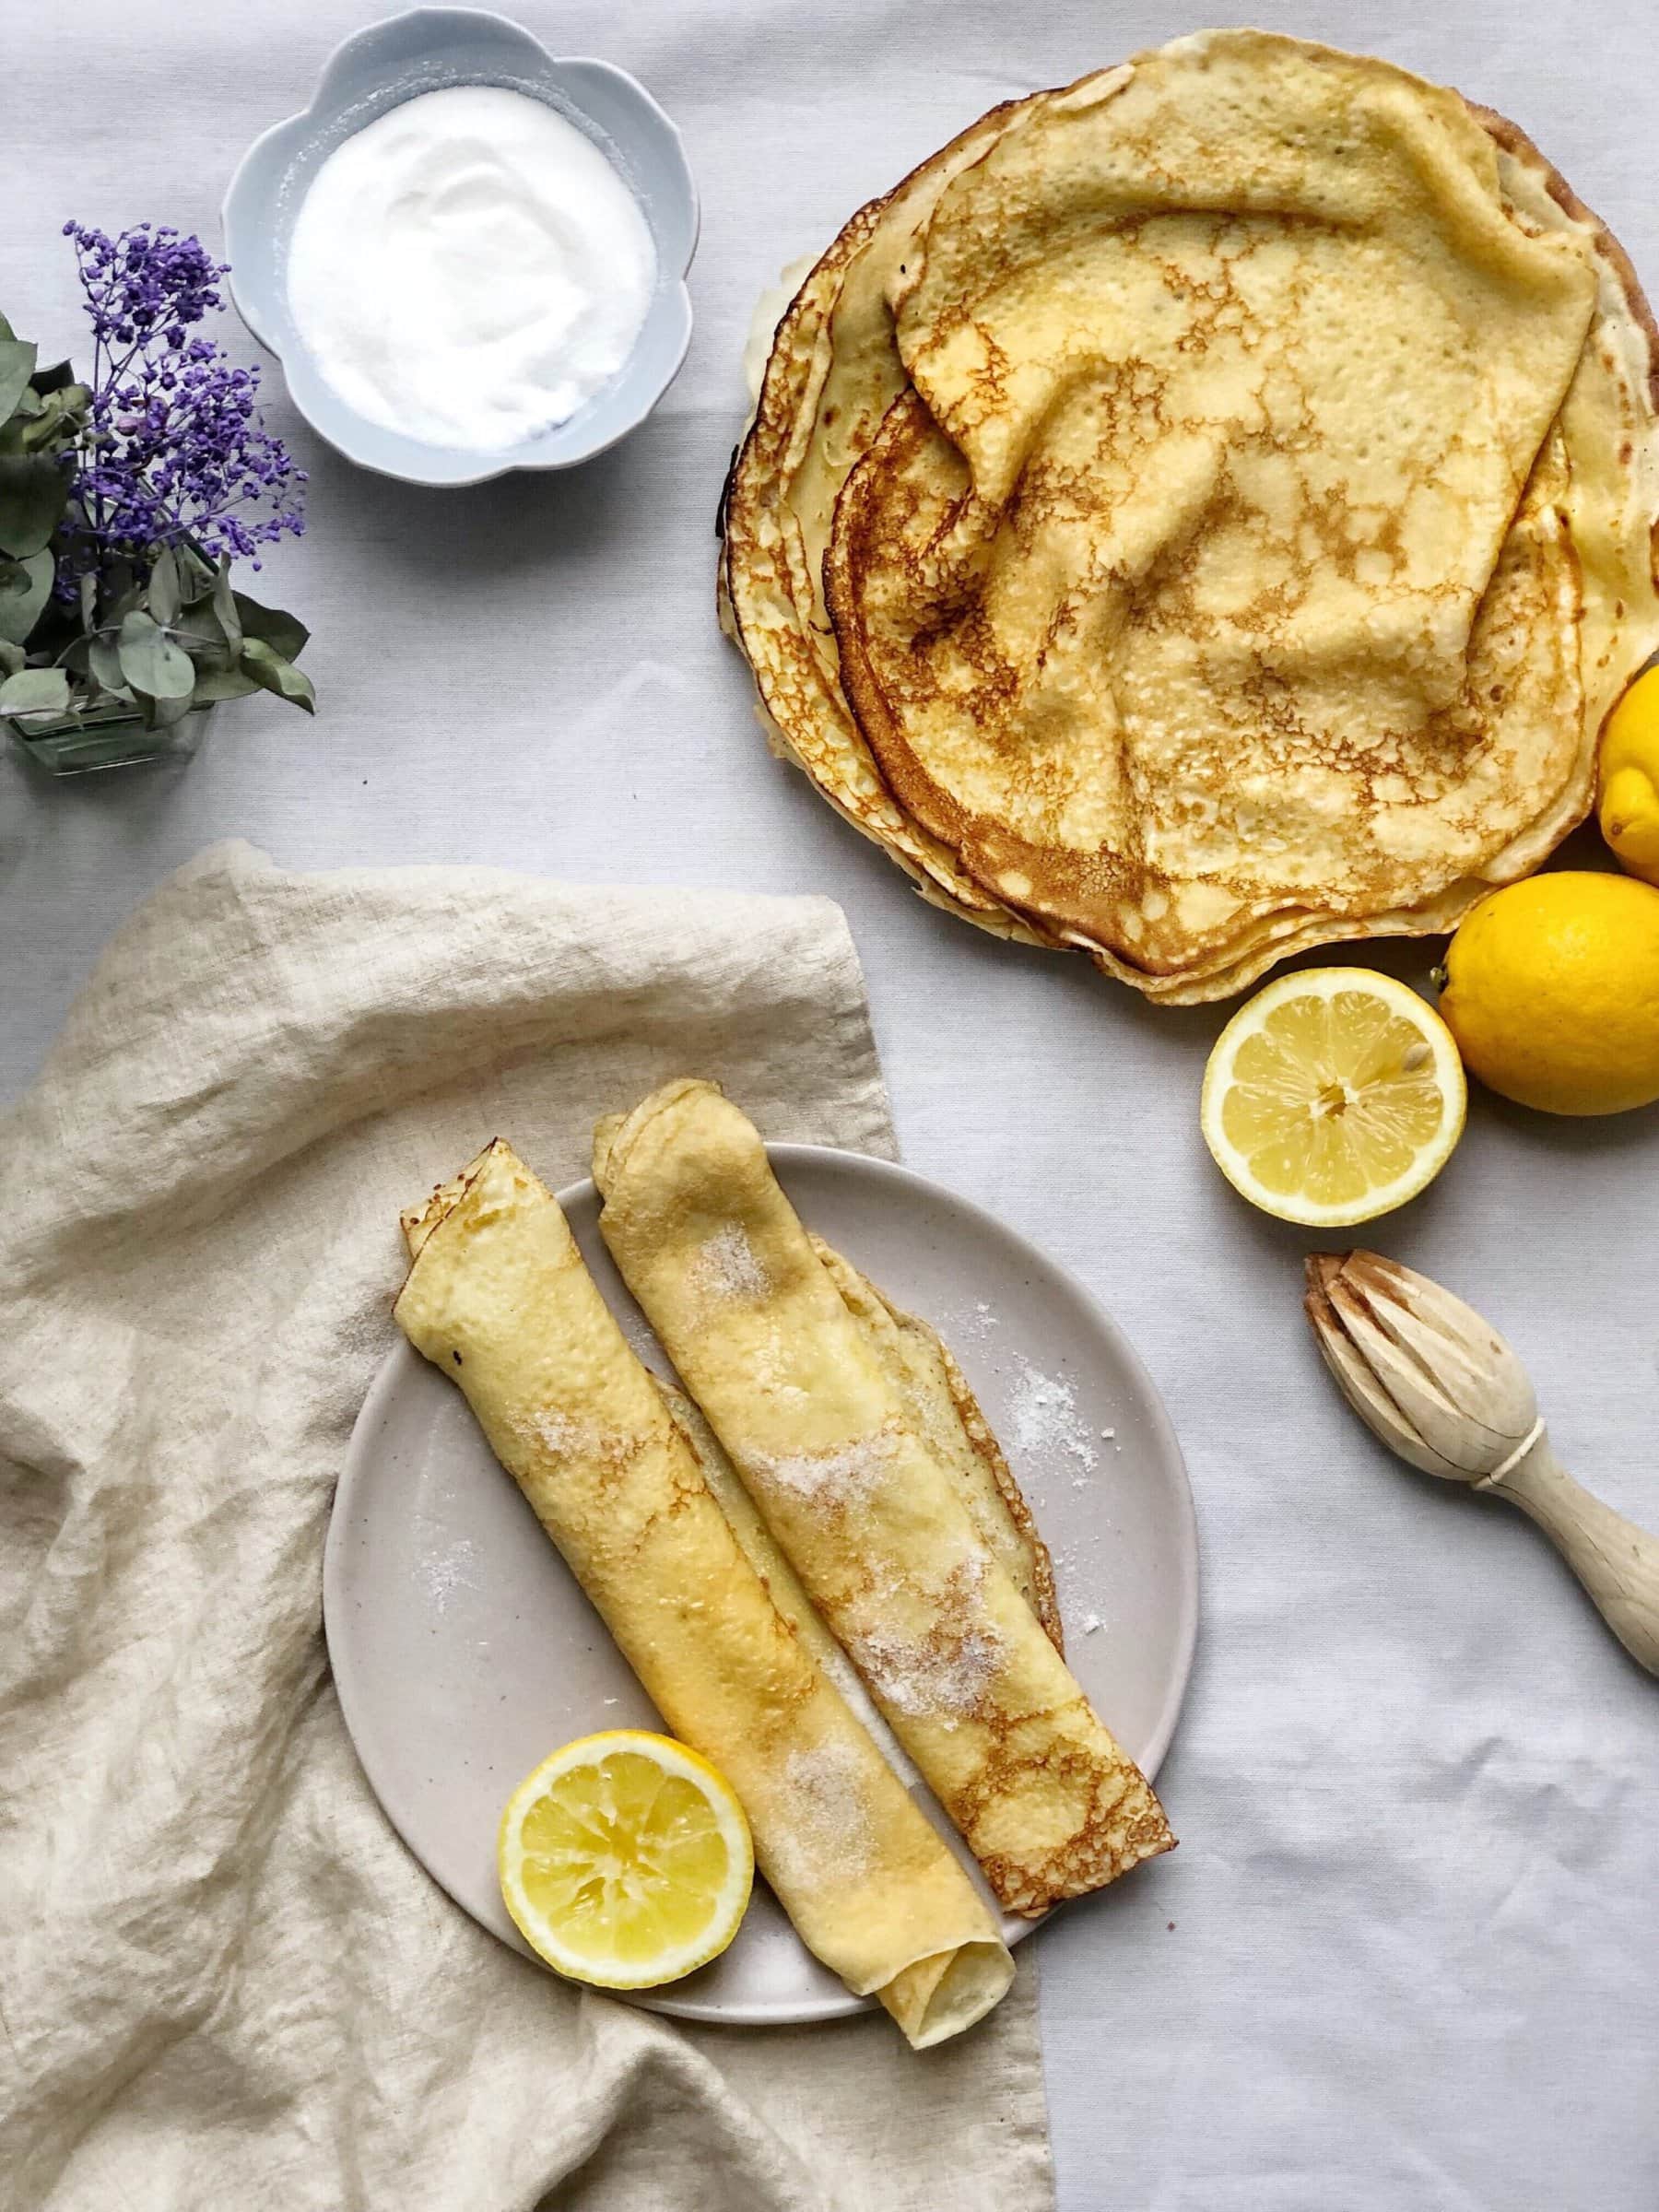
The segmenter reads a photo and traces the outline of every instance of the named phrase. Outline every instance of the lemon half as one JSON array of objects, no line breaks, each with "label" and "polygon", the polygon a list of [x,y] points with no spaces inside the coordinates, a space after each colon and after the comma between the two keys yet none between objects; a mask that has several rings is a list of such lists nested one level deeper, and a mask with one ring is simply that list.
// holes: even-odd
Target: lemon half
[{"label": "lemon half", "polygon": [[1364,1221],[1397,1207],[1419,1193],[1443,1167],[1463,1131],[1467,1090],[1455,1042],[1439,1016],[1407,986],[1368,969],[1333,968],[1285,975],[1264,989],[1232,1018],[1212,1051],[1204,1080],[1201,1116],[1204,1137],[1222,1171],[1245,1198],[1271,1215],[1303,1225],[1338,1227]]},{"label": "lemon half", "polygon": [[512,1794],[500,1825],[497,1862],[504,1901],[520,1932],[546,1962],[572,1979],[614,1989],[647,1988],[679,1979],[721,1954],[735,1937],[750,1897],[754,1866],[750,1831],[736,1795],[717,1771],[685,1745],[655,1733],[619,1729],[578,1739],[546,1759]]}]

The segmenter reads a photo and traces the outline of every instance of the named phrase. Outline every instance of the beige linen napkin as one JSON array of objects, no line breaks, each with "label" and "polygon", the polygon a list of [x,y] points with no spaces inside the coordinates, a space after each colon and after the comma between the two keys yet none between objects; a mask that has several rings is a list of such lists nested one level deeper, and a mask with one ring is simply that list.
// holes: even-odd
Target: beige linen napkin
[{"label": "beige linen napkin", "polygon": [[686,1069],[723,1078],[772,1135],[894,1149],[855,955],[841,912],[826,901],[567,888],[482,871],[430,869],[293,877],[240,845],[213,850],[165,886],[110,947],[33,1091],[0,1132],[0,2167],[7,2212],[220,2212],[239,2205],[336,2212],[1039,2212],[1053,2200],[1030,1959],[999,2014],[959,2043],[918,2057],[881,2017],[780,2032],[694,2030],[563,1984],[500,1947],[452,1905],[394,1837],[359,1772],[331,1686],[320,1624],[320,1560],[333,1488],[355,1412],[393,1335],[389,1300],[402,1270],[396,1209],[503,1130],[554,1184],[583,1174],[593,1119]]}]

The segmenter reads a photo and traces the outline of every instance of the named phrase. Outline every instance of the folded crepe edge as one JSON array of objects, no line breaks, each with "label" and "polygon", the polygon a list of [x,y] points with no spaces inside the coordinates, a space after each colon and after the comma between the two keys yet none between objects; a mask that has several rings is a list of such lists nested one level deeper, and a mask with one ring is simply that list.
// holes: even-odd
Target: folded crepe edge
[{"label": "folded crepe edge", "polygon": [[964,1942],[950,1951],[930,1955],[905,1966],[877,1995],[914,2050],[924,2051],[949,2040],[973,2026],[998,2004],[1012,1983],[1016,1969],[1011,1953],[1000,1940]]},{"label": "folded crepe edge", "polygon": [[724,1097],[721,1085],[700,1077],[677,1077],[658,1086],[628,1112],[606,1116],[595,1124],[592,1172],[602,1199],[607,1198],[629,1155],[646,1126],[686,1097],[700,1091]]},{"label": "folded crepe edge", "polygon": [[[808,1230],[808,1240],[848,1303],[842,1270],[888,1314],[900,1336],[914,1335],[936,1359],[955,1413],[971,1449],[988,1472],[1028,1560],[1032,1587],[1030,1606],[1058,1653],[1065,1656],[1064,1632],[1053,1578],[1052,1557],[1031,1510],[995,1435],[951,1349],[932,1324],[897,1305],[881,1288],[815,1232]],[[863,1320],[853,1306],[848,1305],[856,1322]]]},{"label": "folded crepe edge", "polygon": [[399,1221],[412,1264],[419,1255],[429,1239],[463,1200],[493,1155],[506,1155],[518,1168],[525,1167],[511,1145],[499,1135],[482,1147],[456,1175],[435,1186],[426,1200],[400,1211]]},{"label": "folded crepe edge", "polygon": [[906,1315],[901,1317],[930,1338],[940,1359],[957,1410],[971,1444],[987,1465],[1010,1514],[1032,1550],[1034,1587],[1033,1609],[1058,1653],[1065,1657],[1065,1640],[1051,1550],[1042,1536],[1035,1516],[997,1439],[948,1344],[921,1316]]}]

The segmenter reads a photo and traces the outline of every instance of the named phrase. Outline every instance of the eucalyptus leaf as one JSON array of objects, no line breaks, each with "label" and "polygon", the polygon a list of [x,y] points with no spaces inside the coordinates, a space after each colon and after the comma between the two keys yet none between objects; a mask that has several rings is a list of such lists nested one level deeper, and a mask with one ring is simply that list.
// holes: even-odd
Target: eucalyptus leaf
[{"label": "eucalyptus leaf", "polygon": [[15,331],[4,312],[0,312],[0,340],[12,340],[15,336]]},{"label": "eucalyptus leaf", "polygon": [[95,572],[89,570],[80,577],[78,588],[78,605],[83,627],[89,634],[96,626],[98,579]]},{"label": "eucalyptus leaf", "polygon": [[146,718],[149,727],[171,727],[182,721],[192,710],[194,702],[190,695],[171,698],[159,697],[146,700]]},{"label": "eucalyptus leaf", "polygon": [[0,686],[0,712],[19,713],[67,712],[71,702],[69,681],[64,670],[57,668],[25,669],[10,676]]},{"label": "eucalyptus leaf", "polygon": [[0,638],[0,677],[9,676],[23,668],[26,664],[26,655],[22,647]]},{"label": "eucalyptus leaf", "polygon": [[241,618],[239,612],[237,596],[230,584],[229,560],[221,560],[214,578],[211,594],[211,603],[229,646],[233,653],[241,650],[243,635]]},{"label": "eucalyptus leaf", "polygon": [[99,636],[88,641],[88,666],[90,674],[103,690],[124,698],[131,698],[132,694],[126,681],[116,647],[109,638]]},{"label": "eucalyptus leaf", "polygon": [[34,390],[41,395],[66,391],[75,384],[73,366],[65,358],[42,369],[38,369],[30,380]]},{"label": "eucalyptus leaf", "polygon": [[171,547],[164,546],[157,554],[151,566],[147,594],[149,610],[156,622],[169,628],[177,621],[182,605],[179,564]]},{"label": "eucalyptus leaf", "polygon": [[0,421],[9,417],[28,388],[36,365],[37,348],[34,345],[12,338],[0,339]]},{"label": "eucalyptus leaf", "polygon": [[188,655],[181,650],[149,615],[135,609],[125,616],[118,631],[117,651],[121,669],[127,683],[135,690],[156,700],[188,698],[194,689],[195,672]]},{"label": "eucalyptus leaf", "polygon": [[0,640],[21,645],[27,641],[50,596],[55,568],[53,557],[49,550],[43,550],[20,561],[0,563]]},{"label": "eucalyptus leaf", "polygon": [[282,610],[271,609],[240,593],[234,593],[232,596],[242,631],[247,638],[261,641],[279,658],[288,661],[296,660],[309,639],[310,632],[295,617]]},{"label": "eucalyptus leaf", "polygon": [[180,565],[182,582],[186,602],[191,603],[208,594],[217,571],[216,565],[206,559],[200,549],[189,538],[179,542],[175,550]]},{"label": "eucalyptus leaf", "polygon": [[199,600],[183,608],[171,629],[174,639],[200,666],[229,666],[241,646],[240,631],[235,648],[226,637],[220,618],[209,599]]},{"label": "eucalyptus leaf", "polygon": [[59,395],[54,394],[44,401],[37,402],[33,419],[24,422],[15,415],[12,427],[18,430],[17,448],[20,453],[42,453],[62,450],[72,441],[75,424],[61,404]]},{"label": "eucalyptus leaf", "polygon": [[0,550],[21,559],[46,547],[67,503],[71,478],[56,461],[48,456],[0,454]]},{"label": "eucalyptus leaf", "polygon": [[238,665],[199,670],[194,695],[194,703],[201,704],[244,698],[263,688],[257,680]]},{"label": "eucalyptus leaf", "polygon": [[259,638],[250,637],[244,641],[241,665],[263,688],[311,712],[314,712],[314,689],[307,677]]}]

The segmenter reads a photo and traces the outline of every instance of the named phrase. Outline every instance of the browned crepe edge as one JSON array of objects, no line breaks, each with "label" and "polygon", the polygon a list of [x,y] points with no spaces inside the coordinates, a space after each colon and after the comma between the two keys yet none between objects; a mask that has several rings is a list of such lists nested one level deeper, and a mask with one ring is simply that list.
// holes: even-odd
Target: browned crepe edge
[{"label": "browned crepe edge", "polygon": [[928,1323],[912,1314],[904,1318],[930,1336],[939,1353],[948,1386],[969,1440],[987,1466],[1019,1531],[1031,1548],[1034,1588],[1033,1610],[1058,1652],[1065,1656],[1064,1629],[1055,1589],[1052,1554],[999,1442],[947,1344]]},{"label": "browned crepe edge", "polygon": [[[1432,915],[1404,907],[1370,915],[1331,916],[1299,922],[1296,908],[1278,909],[1236,955],[1162,972],[1127,959],[1121,952],[1090,941],[1049,915],[1024,911],[999,888],[984,884],[951,840],[914,815],[868,733],[863,710],[848,686],[843,645],[841,689],[874,767],[898,811],[944,846],[962,874],[977,881],[994,911],[982,912],[962,903],[904,854],[892,850],[874,826],[852,814],[795,750],[761,693],[760,711],[782,742],[768,741],[798,767],[830,804],[905,870],[929,902],[995,934],[1085,954],[1099,971],[1128,984],[1157,1004],[1206,1004],[1238,994],[1280,961],[1318,946],[1394,936],[1445,935],[1495,884],[1473,879],[1461,893],[1442,894]],[[1659,433],[1659,325],[1629,255],[1608,226],[1583,202],[1525,132],[1502,114],[1449,88],[1501,149],[1536,172],[1556,205],[1588,231],[1593,247],[1611,264],[1631,317],[1647,343],[1647,394],[1654,430]],[[807,275],[777,327],[755,418],[734,458],[722,493],[721,522],[747,471],[762,465],[761,439],[788,434],[790,423],[768,418],[768,402],[780,406],[783,368],[782,341],[793,335],[807,292],[830,263],[850,258],[888,202],[927,167],[985,122],[1023,103],[1018,100],[996,104],[905,176],[890,192],[866,203],[842,229]],[[723,533],[718,592],[724,627],[741,652],[746,650],[729,581],[734,541]],[[1593,782],[1581,810],[1563,822],[1557,844],[1586,818],[1594,800]],[[1652,571],[1659,581],[1659,520],[1657,513],[1650,525]],[[866,456],[861,456],[841,488],[842,498]]]},{"label": "browned crepe edge", "polygon": [[426,1202],[400,1210],[399,1222],[408,1250],[410,1270],[429,1239],[464,1199],[492,1154],[512,1152],[507,1140],[499,1136],[490,1140],[455,1176],[435,1186]]},{"label": "browned crepe edge", "polygon": [[[726,471],[717,509],[717,625],[743,653],[756,683],[757,712],[771,752],[799,769],[832,808],[905,872],[926,901],[1003,938],[1055,948],[1063,942],[981,887],[947,853],[940,864],[957,881],[954,885],[929,872],[926,853],[914,857],[890,844],[879,827],[860,814],[842,794],[823,782],[773,710],[744,637],[741,599],[732,583],[733,559],[747,539],[747,504],[764,504],[782,472],[782,457],[798,424],[784,390],[793,364],[787,356],[814,288],[841,270],[871,238],[888,206],[935,164],[949,158],[964,141],[997,117],[1008,117],[1045,94],[1041,89],[996,103],[906,173],[895,185],[857,209],[806,273],[775,327],[755,411]],[[848,701],[843,701],[876,782],[888,786]],[[826,329],[833,321],[835,304],[826,312]],[[888,788],[896,812],[904,812]]]},{"label": "browned crepe edge", "polygon": [[1659,421],[1659,325],[1630,255],[1606,224],[1578,194],[1524,130],[1497,111],[1458,93],[1467,110],[1503,150],[1541,176],[1551,198],[1571,218],[1590,230],[1593,244],[1612,265],[1632,317],[1648,341],[1648,394],[1656,418]]},{"label": "browned crepe edge", "polygon": [[1064,1628],[1057,1602],[1052,1556],[1034,1516],[995,1435],[952,1351],[933,1324],[899,1305],[857,1265],[809,1229],[808,1237],[820,1256],[827,1253],[857,1277],[900,1326],[916,1329],[937,1352],[953,1404],[972,1450],[988,1470],[1018,1534],[1030,1550],[1033,1612],[1058,1653],[1065,1656]]},{"label": "browned crepe edge", "polygon": [[[856,578],[860,531],[885,453],[913,440],[933,418],[913,384],[900,394],[842,484],[824,568],[824,594],[836,633],[841,688],[854,720],[900,811],[951,853],[959,868],[1035,930],[1086,952],[1097,968],[1166,1003],[1199,1003],[1232,994],[1293,953],[1324,943],[1360,942],[1382,935],[1446,935],[1488,890],[1534,872],[1589,814],[1595,794],[1592,774],[1577,804],[1560,815],[1551,842],[1528,863],[1500,875],[1474,874],[1448,886],[1420,908],[1369,909],[1355,901],[1346,914],[1324,906],[1312,920],[1297,905],[1278,905],[1254,917],[1234,947],[1224,944],[1182,962],[1135,959],[1123,945],[1106,942],[1080,900],[1070,900],[1071,912],[1063,912],[1052,886],[1038,907],[1007,891],[985,846],[970,836],[974,817],[917,761],[869,662]],[[1497,145],[1536,171],[1558,206],[1589,231],[1591,245],[1610,262],[1633,321],[1646,340],[1648,397],[1659,408],[1659,331],[1629,258],[1617,241],[1516,125],[1453,93]],[[1010,865],[1036,868],[1041,861],[1009,834]],[[1653,557],[1659,559],[1659,517],[1649,525]]]}]

